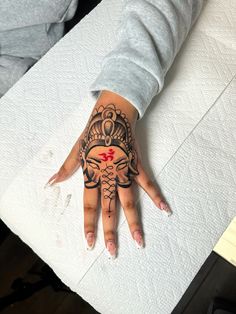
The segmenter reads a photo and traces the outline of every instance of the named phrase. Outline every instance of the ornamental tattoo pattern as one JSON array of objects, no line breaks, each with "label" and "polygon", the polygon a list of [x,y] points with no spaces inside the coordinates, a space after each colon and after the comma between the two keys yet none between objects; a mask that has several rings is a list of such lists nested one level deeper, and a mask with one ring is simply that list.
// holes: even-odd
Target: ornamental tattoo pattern
[{"label": "ornamental tattoo pattern", "polygon": [[121,110],[117,109],[114,104],[109,104],[107,107],[101,106],[94,110],[88,122],[83,140],[81,142],[80,156],[84,177],[84,183],[86,188],[93,188],[101,186],[103,194],[105,199],[109,200],[109,212],[111,201],[115,197],[117,186],[124,188],[129,187],[132,183],[131,176],[138,175],[137,164],[137,155],[134,146],[130,125],[126,116]]}]

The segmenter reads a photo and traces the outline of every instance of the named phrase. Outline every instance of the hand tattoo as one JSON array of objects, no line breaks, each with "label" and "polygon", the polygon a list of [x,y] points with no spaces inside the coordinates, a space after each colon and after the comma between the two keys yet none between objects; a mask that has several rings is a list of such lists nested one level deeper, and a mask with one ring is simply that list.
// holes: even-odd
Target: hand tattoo
[{"label": "hand tattoo", "polygon": [[107,107],[101,106],[94,110],[88,122],[88,124],[85,130],[85,135],[81,143],[80,156],[82,163],[85,187],[88,188],[93,188],[101,186],[104,196],[104,198],[109,200],[109,212],[111,201],[115,197],[117,186],[124,188],[129,187],[132,183],[131,176],[139,174],[137,168],[137,155],[134,146],[134,141],[132,137],[131,128],[126,115],[116,108],[114,104],[109,104]]}]

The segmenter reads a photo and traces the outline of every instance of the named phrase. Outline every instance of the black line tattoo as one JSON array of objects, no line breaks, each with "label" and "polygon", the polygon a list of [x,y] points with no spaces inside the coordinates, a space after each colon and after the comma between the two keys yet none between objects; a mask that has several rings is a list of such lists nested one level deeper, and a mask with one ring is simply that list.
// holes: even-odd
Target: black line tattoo
[{"label": "black line tattoo", "polygon": [[109,104],[107,107],[101,106],[94,110],[89,120],[85,131],[85,135],[81,143],[80,157],[82,165],[84,177],[84,183],[86,188],[94,188],[100,186],[102,190],[104,198],[109,201],[108,211],[110,216],[111,201],[115,198],[117,187],[128,188],[132,183],[132,176],[139,174],[137,168],[137,155],[134,146],[134,140],[132,137],[131,128],[126,115],[116,108],[114,104]]}]

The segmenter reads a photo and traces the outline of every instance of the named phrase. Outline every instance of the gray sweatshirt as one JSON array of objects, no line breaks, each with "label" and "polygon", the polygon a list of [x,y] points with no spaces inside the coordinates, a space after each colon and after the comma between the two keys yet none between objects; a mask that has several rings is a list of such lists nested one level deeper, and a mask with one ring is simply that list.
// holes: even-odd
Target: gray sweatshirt
[{"label": "gray sweatshirt", "polygon": [[[200,13],[204,0],[121,0],[125,3],[117,35],[117,45],[104,57],[100,73],[88,89],[96,98],[102,90],[110,90],[122,96],[132,103],[139,112],[139,118],[142,118],[153,97],[162,90],[165,76],[187,35]],[[40,0],[36,1],[28,0],[5,0],[0,2],[0,95],[5,93],[17,80],[64,35],[64,22],[73,17],[78,4],[78,0]]]}]

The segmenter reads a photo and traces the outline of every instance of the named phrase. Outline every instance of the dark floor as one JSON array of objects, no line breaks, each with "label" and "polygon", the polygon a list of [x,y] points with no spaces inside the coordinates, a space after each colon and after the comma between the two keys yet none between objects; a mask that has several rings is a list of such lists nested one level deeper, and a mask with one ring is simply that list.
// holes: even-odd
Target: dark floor
[{"label": "dark floor", "polygon": [[66,32],[70,31],[73,26],[74,26],[98,4],[102,1],[100,0],[79,0],[79,2],[77,10],[73,18],[65,23],[65,30]]},{"label": "dark floor", "polygon": [[[230,263],[213,251],[212,251],[201,267],[198,272],[171,314],[236,314],[236,267]],[[216,311],[211,310],[215,307]]]},{"label": "dark floor", "polygon": [[[22,242],[20,238],[10,231],[6,225],[0,219],[0,312],[3,314],[57,314],[93,314],[98,313],[86,302],[79,296],[62,283],[49,266],[42,261],[26,244]],[[79,0],[77,11],[73,19],[65,23],[65,34],[96,6],[102,0]]]},{"label": "dark floor", "polygon": [[4,223],[0,220],[0,312],[3,314],[78,314],[94,314],[98,313],[86,302],[80,296],[73,292],[65,285],[61,281],[55,274],[50,267],[46,264],[33,252],[29,246],[22,242],[20,238],[9,230]]}]

